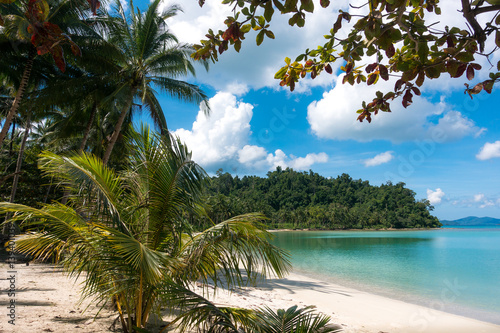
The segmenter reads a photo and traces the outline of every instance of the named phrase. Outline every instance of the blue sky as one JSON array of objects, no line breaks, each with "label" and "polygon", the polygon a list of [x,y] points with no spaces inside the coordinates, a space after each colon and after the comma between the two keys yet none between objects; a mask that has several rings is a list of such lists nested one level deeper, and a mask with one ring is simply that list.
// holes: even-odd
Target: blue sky
[{"label": "blue sky", "polygon": [[[198,106],[181,103],[163,95],[159,96],[170,129],[184,141],[193,152],[193,158],[211,174],[220,168],[239,176],[254,174],[263,176],[278,165],[306,171],[310,169],[326,177],[336,177],[345,172],[355,179],[369,180],[372,185],[379,185],[388,181],[403,182],[416,193],[417,199],[428,198],[435,207],[434,214],[441,219],[454,219],[472,215],[500,218],[500,117],[499,109],[500,93],[498,87],[491,95],[481,94],[471,100],[464,92],[465,78],[451,80],[445,76],[424,86],[422,97],[413,99],[415,104],[404,110],[399,100],[393,103],[393,113],[376,116],[371,124],[356,122],[356,112],[363,100],[371,100],[376,90],[392,89],[394,82],[383,82],[375,87],[341,85],[342,75],[336,63],[334,75],[322,74],[315,80],[307,79],[300,83],[293,94],[281,87],[273,77],[287,55],[293,59],[307,48],[313,48],[322,43],[322,37],[331,27],[332,19],[339,9],[347,10],[348,1],[337,1],[335,7],[318,11],[306,19],[306,25],[303,29],[291,28],[286,24],[287,18],[275,16],[272,29],[277,40],[266,40],[259,48],[255,45],[254,36],[248,37],[239,54],[232,50],[221,55],[219,63],[213,64],[207,74],[200,66],[196,78],[184,78],[202,86],[210,98],[212,111],[209,117],[204,116]],[[220,29],[228,10],[217,1],[209,0],[201,10],[195,0],[178,1],[185,11],[166,23],[182,42],[197,43],[209,28]],[[447,0],[440,3],[444,13],[458,13],[439,18],[442,24],[463,26],[461,14],[456,11],[457,1]],[[475,59],[486,68],[490,67],[486,59]],[[499,59],[499,51],[490,58],[494,65]],[[477,80],[486,79],[487,74],[485,70]],[[165,5],[176,2],[167,0]]]}]

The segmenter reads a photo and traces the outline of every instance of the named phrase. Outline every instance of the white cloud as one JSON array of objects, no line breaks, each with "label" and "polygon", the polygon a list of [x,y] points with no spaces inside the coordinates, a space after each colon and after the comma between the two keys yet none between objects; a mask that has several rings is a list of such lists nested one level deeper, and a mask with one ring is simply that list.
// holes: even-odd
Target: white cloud
[{"label": "white cloud", "polygon": [[[392,113],[382,112],[372,118],[372,123],[357,121],[355,110],[360,109],[362,100],[369,101],[375,97],[376,90],[389,91],[393,89],[393,82],[379,82],[376,87],[363,84],[355,86],[341,83],[343,78],[339,77],[335,87],[328,92],[324,93],[321,100],[315,101],[308,106],[307,118],[311,127],[312,132],[321,138],[340,140],[353,140],[364,142],[375,140],[387,140],[398,143],[403,141],[431,139],[435,141],[437,136],[441,142],[456,140],[467,135],[476,135],[484,130],[475,126],[473,121],[467,118],[457,111],[449,110],[449,106],[443,101],[432,103],[423,97],[414,96],[412,105],[406,109],[402,107],[400,99],[395,101],[391,104]],[[437,124],[430,122],[439,116]]]},{"label": "white cloud", "polygon": [[487,160],[492,158],[496,158],[500,157],[500,141],[497,141],[493,143],[487,143],[481,148],[479,152],[476,156],[477,159],[482,160]]},{"label": "white cloud", "polygon": [[370,167],[379,165],[390,162],[394,157],[393,155],[393,151],[386,151],[388,152],[381,153],[372,158],[368,159],[367,159],[363,162],[366,167]]},{"label": "white cloud", "polygon": [[432,205],[438,204],[441,203],[443,196],[444,198],[445,193],[439,188],[438,188],[434,191],[430,189],[427,189],[427,198]]},{"label": "white cloud", "polygon": [[483,200],[484,200],[485,196],[484,194],[478,194],[474,195],[474,202],[479,202]]},{"label": "white cloud", "polygon": [[[473,202],[479,204],[479,208],[484,208],[492,206],[496,205],[495,204],[494,200],[491,199],[486,197],[484,194],[480,193],[474,195]],[[496,199],[497,203],[500,203],[500,199]]]},{"label": "white cloud", "polygon": [[298,157],[294,158],[290,161],[289,166],[294,169],[303,170],[309,169],[313,164],[318,163],[326,163],[328,160],[328,155],[323,152],[318,154],[312,153],[308,154],[304,157]]},{"label": "white cloud", "polygon": [[289,156],[279,149],[272,153],[268,153],[265,148],[255,145],[250,145],[249,141],[251,133],[250,122],[253,115],[253,105],[236,100],[236,96],[227,92],[220,92],[210,99],[211,113],[208,117],[200,110],[191,130],[179,129],[173,132],[184,142],[193,153],[193,159],[208,169],[217,169],[221,167],[232,170],[239,170],[256,172],[272,170],[278,166],[289,167],[300,170],[308,170],[313,164],[327,162],[328,156],[324,153],[310,153],[303,157]]},{"label": "white cloud", "polygon": [[[326,42],[323,36],[331,30],[332,19],[338,15],[338,9],[348,10],[349,1],[345,0],[332,2],[331,7],[324,9],[319,4],[319,0],[314,0],[316,11],[311,14],[307,13],[305,28],[290,27],[288,21],[291,15],[282,15],[277,12],[273,17],[270,28],[276,37],[274,40],[265,39],[261,45],[257,47],[255,40],[257,32],[251,31],[243,43],[240,54],[231,49],[219,56],[219,61],[212,65],[208,74],[198,70],[198,79],[213,86],[217,90],[225,90],[227,82],[232,82],[237,75],[239,81],[252,88],[257,89],[267,87],[279,88],[279,81],[274,79],[274,74],[283,66],[285,57],[293,58],[304,52],[308,48],[313,48]],[[207,0],[201,9],[196,0],[182,2],[183,12],[168,20],[167,23],[174,34],[183,42],[199,44],[201,39],[206,39],[205,35],[211,28],[214,32],[225,29],[224,18],[232,15],[231,6],[221,4],[221,0]],[[334,75],[324,74],[313,80],[307,79],[296,86],[297,91],[306,92],[313,86],[329,86],[334,79]],[[163,6],[178,2],[174,0],[164,0]]]}]

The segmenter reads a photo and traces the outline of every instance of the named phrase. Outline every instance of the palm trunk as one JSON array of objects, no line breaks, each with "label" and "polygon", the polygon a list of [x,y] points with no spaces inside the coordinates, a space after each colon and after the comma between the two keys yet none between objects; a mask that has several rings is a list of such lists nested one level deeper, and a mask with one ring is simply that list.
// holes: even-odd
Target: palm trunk
[{"label": "palm trunk", "polygon": [[134,96],[137,89],[138,88],[132,88],[131,95],[130,93],[129,99],[125,104],[120,114],[120,116],[116,125],[113,133],[105,153],[103,157],[103,163],[106,164],[109,160],[111,153],[120,133],[124,121],[132,105],[133,99]]},{"label": "palm trunk", "polygon": [[[97,110],[97,104],[98,103],[94,102],[92,108],[91,114],[80,146],[78,152],[81,153],[84,151],[89,135]],[[65,205],[67,202],[70,195],[70,191],[69,188],[65,188],[63,196],[61,200],[61,203]]]},{"label": "palm trunk", "polygon": [[[28,117],[24,134],[18,155],[18,159],[17,160],[15,173],[12,186],[11,194],[9,202],[14,203],[17,190],[20,173],[22,165],[22,161],[25,147],[26,143],[30,130],[31,123],[29,114]],[[4,225],[3,233],[6,234],[10,227],[10,223]],[[11,217],[7,213],[6,217],[6,221]]]},{"label": "palm trunk", "polygon": [[15,114],[16,114],[25,91],[30,77],[33,64],[36,53],[36,49],[31,46],[28,57],[22,78],[19,87],[12,105],[7,115],[1,132],[0,133],[0,147],[1,147],[9,129],[13,118]]},{"label": "palm trunk", "polygon": [[13,152],[13,147],[15,132],[16,127],[16,123],[17,122],[13,121],[12,128],[11,139],[9,151],[9,157],[12,156]]},{"label": "palm trunk", "polygon": [[81,153],[84,151],[90,132],[97,110],[97,104],[98,103],[94,102],[92,108],[91,114],[85,131],[84,134],[79,151]]}]

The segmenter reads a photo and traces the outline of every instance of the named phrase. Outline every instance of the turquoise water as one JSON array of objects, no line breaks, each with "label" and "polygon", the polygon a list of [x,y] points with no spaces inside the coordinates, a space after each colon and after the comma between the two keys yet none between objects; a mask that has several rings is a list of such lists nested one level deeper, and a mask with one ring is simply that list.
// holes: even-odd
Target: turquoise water
[{"label": "turquoise water", "polygon": [[500,324],[500,227],[455,228],[434,230],[412,231],[337,231],[277,232],[273,243],[290,252],[293,266],[296,272],[325,281],[333,282],[412,303]]}]

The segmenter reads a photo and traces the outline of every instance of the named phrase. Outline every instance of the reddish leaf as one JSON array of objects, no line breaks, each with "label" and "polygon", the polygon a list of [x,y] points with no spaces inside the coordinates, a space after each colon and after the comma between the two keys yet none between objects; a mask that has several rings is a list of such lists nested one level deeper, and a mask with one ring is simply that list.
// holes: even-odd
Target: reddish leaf
[{"label": "reddish leaf", "polygon": [[474,74],[474,69],[473,67],[469,65],[467,68],[466,72],[466,76],[468,80],[472,80],[473,79],[475,75]]},{"label": "reddish leaf", "polygon": [[376,83],[377,80],[379,75],[375,73],[371,73],[369,76],[368,74],[367,85],[371,85],[375,83]]},{"label": "reddish leaf", "polygon": [[420,90],[416,87],[412,87],[411,89],[415,95],[420,96],[421,94]]},{"label": "reddish leaf", "polygon": [[401,79],[400,79],[396,81],[394,91],[396,91],[396,92],[400,90],[402,87],[404,83],[405,82]]},{"label": "reddish leaf", "polygon": [[391,44],[385,51],[386,55],[388,58],[392,58],[395,54],[395,49],[393,44]]},{"label": "reddish leaf", "polygon": [[383,80],[387,81],[389,78],[388,69],[384,65],[380,65],[379,68],[380,76]]},{"label": "reddish leaf", "polygon": [[339,15],[336,22],[335,23],[333,27],[333,34],[334,34],[339,31],[342,26],[342,14],[339,14]]},{"label": "reddish leaf", "polygon": [[483,87],[485,91],[489,94],[491,94],[494,83],[494,81],[492,80],[488,80],[484,82],[483,83]]},{"label": "reddish leaf", "polygon": [[402,105],[406,108],[410,105],[412,104],[412,98],[413,96],[410,91],[411,90],[407,90],[403,97]]},{"label": "reddish leaf", "polygon": [[367,73],[369,73],[373,72],[378,65],[377,63],[373,63],[368,65],[367,65],[365,70],[366,70]]},{"label": "reddish leaf", "polygon": [[327,64],[324,69],[325,69],[326,72],[330,74],[334,73],[333,72],[332,68],[330,64]]},{"label": "reddish leaf", "polygon": [[450,36],[448,36],[446,40],[448,48],[452,48],[456,45],[455,44],[452,37]]},{"label": "reddish leaf", "polygon": [[317,74],[317,72],[316,67],[313,67],[311,73],[311,78],[314,79],[316,78]]},{"label": "reddish leaf", "polygon": [[470,67],[471,65],[474,69],[475,70],[479,70],[483,67],[482,66],[476,63],[470,63]]},{"label": "reddish leaf", "polygon": [[[96,11],[100,8],[100,1],[96,0],[87,0],[90,6],[91,10],[94,15],[96,15]],[[203,4],[200,0],[200,7],[204,5]]]},{"label": "reddish leaf", "polygon": [[45,0],[30,0],[28,4],[28,8],[26,14],[27,18],[32,22],[43,22],[47,19],[49,14],[50,8],[48,4]]},{"label": "reddish leaf", "polygon": [[353,68],[353,64],[352,62],[348,62],[346,65],[345,70],[347,74],[351,73],[351,72]]},{"label": "reddish leaf", "polygon": [[65,71],[66,65],[63,54],[63,50],[61,46],[56,46],[51,49],[51,53],[54,60],[58,68],[64,73]]},{"label": "reddish leaf", "polygon": [[420,87],[423,83],[425,79],[425,73],[422,71],[420,71],[417,80],[415,82],[416,85]]},{"label": "reddish leaf", "polygon": [[457,78],[461,76],[462,76],[465,71],[467,67],[467,64],[460,64],[457,69],[455,76],[453,76],[451,77]]}]

